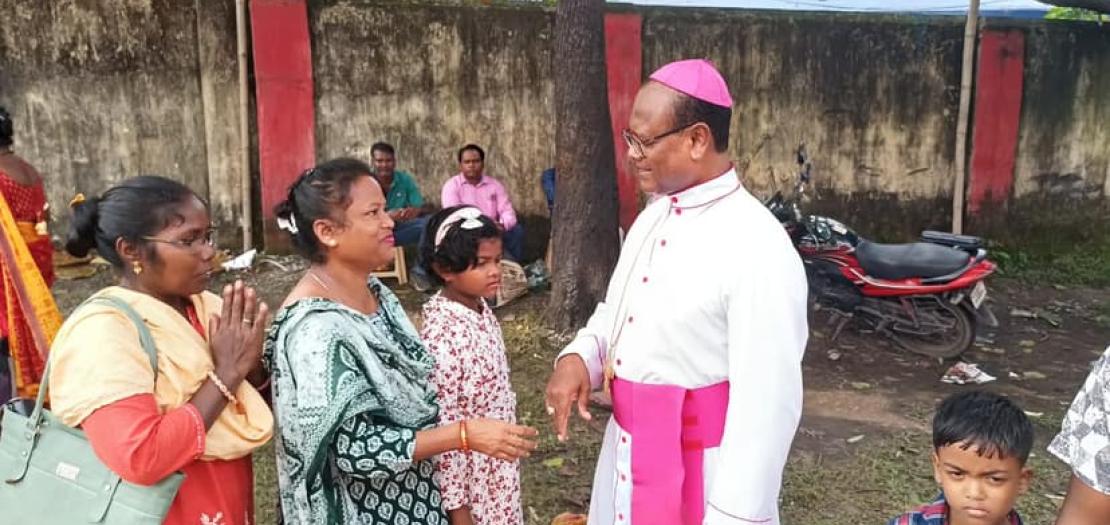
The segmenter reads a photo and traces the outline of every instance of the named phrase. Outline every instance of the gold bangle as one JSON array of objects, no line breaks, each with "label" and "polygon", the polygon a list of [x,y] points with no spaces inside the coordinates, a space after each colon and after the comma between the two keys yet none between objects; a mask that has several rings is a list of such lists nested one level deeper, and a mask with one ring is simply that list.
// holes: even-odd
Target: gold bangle
[{"label": "gold bangle", "polygon": [[240,403],[228,388],[218,377],[213,371],[208,371],[207,376],[231,405],[237,405]]},{"label": "gold bangle", "polygon": [[460,420],[459,425],[459,435],[461,443],[461,450],[468,453],[471,451],[468,440],[468,436],[466,422],[465,420]]}]

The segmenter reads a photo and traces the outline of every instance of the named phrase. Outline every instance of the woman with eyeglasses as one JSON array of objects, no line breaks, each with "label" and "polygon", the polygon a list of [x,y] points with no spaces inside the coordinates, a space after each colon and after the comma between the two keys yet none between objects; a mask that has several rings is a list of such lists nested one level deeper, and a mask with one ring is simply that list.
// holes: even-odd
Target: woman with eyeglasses
[{"label": "woman with eyeglasses", "polygon": [[251,454],[271,439],[274,418],[259,390],[265,377],[259,368],[262,344],[269,312],[253,290],[239,282],[224,288],[220,297],[206,291],[214,266],[214,239],[207,205],[188,187],[163,177],[146,176],[129,179],[106,191],[102,196],[75,203],[65,249],[79,258],[93,249],[118,272],[118,283],[93,294],[122,300],[141,316],[156,346],[157,373],[142,347],[137,328],[120,308],[94,301],[79,307],[63,325],[52,345],[49,384],[53,413],[66,424],[83,429],[97,457],[126,482],[150,486],[179,471],[186,476],[165,519],[166,524],[209,524],[232,525],[253,523],[253,481]]}]

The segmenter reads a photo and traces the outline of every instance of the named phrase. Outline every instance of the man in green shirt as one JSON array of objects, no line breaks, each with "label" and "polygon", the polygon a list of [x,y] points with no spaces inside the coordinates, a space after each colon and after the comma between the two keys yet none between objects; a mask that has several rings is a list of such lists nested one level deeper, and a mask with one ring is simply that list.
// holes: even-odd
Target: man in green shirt
[{"label": "man in green shirt", "polygon": [[[371,151],[374,174],[386,197],[386,210],[394,222],[394,238],[397,246],[416,247],[421,239],[429,217],[430,207],[426,205],[413,176],[406,172],[396,170],[395,148],[386,142],[378,142],[372,145]],[[421,292],[431,288],[431,282],[419,262],[419,253],[416,254],[416,264],[410,265],[410,276],[413,287]]]},{"label": "man in green shirt", "polygon": [[417,245],[428,219],[424,200],[413,176],[403,171],[396,170],[395,150],[389,143],[379,142],[373,145],[371,151],[375,175],[386,197],[386,209],[395,224],[394,229],[394,237],[397,245],[403,246]]}]

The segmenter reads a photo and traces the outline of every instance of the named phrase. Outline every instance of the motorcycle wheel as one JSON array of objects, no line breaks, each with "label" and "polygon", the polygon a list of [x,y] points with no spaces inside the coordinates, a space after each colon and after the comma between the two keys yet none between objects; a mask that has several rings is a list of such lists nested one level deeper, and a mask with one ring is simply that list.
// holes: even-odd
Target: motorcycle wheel
[{"label": "motorcycle wheel", "polygon": [[921,355],[946,359],[957,357],[967,350],[973,343],[975,338],[976,324],[973,314],[963,305],[953,305],[945,301],[936,300],[916,305],[919,326],[911,325],[902,321],[896,322],[890,329],[890,338],[902,348]]}]

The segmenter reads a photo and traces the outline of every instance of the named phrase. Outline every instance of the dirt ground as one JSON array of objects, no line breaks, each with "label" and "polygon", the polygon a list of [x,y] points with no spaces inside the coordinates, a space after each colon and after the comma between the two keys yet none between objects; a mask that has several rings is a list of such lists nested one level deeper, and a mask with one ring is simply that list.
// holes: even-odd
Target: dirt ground
[{"label": "dirt ground", "polygon": [[[804,362],[805,411],[786,473],[781,506],[785,524],[881,523],[907,508],[933,497],[937,492],[928,462],[931,449],[928,429],[933,407],[944,395],[972,387],[943,384],[939,380],[951,363],[906,354],[875,335],[848,330],[834,343],[823,311],[811,314],[812,334]],[[1064,491],[1069,472],[1044,450],[1092,363],[1110,343],[1110,294],[1107,289],[1030,284],[995,277],[990,283],[992,304],[1001,326],[981,332],[981,340],[962,358],[999,379],[981,387],[1011,396],[1031,415],[1037,429],[1037,444],[1031,462],[1037,476],[1033,488],[1018,504],[1028,523],[1050,523]],[[542,392],[553,358],[567,338],[544,327],[541,320],[546,294],[529,295],[499,311],[512,366],[520,420],[544,430],[539,452],[523,464],[525,513],[528,524],[546,524],[559,512],[586,512],[595,458],[607,412],[596,405],[594,423],[575,422],[571,442],[560,444],[552,437],[542,410]],[[293,258],[263,258],[253,271],[219,277],[213,287],[238,276],[257,288],[271,305],[277,305],[304,268]],[[266,450],[256,457],[258,523],[273,523],[275,487],[272,452]],[[54,290],[60,305],[67,312],[93,291],[112,282],[111,273],[105,270],[90,278],[59,281]],[[411,315],[417,317],[425,295],[394,285]],[[1048,314],[1049,320],[1010,315],[1015,310]]]}]

